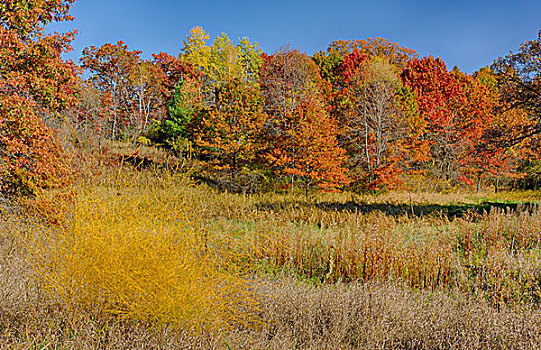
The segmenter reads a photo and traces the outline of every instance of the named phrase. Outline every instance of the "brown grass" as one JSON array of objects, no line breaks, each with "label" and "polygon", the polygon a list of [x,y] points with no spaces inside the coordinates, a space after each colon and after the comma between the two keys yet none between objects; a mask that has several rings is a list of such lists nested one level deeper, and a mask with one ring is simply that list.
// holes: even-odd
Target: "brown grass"
[{"label": "brown grass", "polygon": [[324,195],[309,199],[293,195],[262,195],[242,196],[199,189],[194,189],[187,193],[187,199],[205,220],[211,231],[230,240],[229,246],[242,247],[259,265],[271,270],[286,268],[319,283],[340,281],[395,281],[418,289],[443,290],[449,293],[464,293],[489,300],[496,306],[505,303],[539,303],[541,299],[541,212],[539,207],[510,204],[506,209],[484,203],[485,198],[468,195],[415,194],[411,196],[400,193],[390,194],[380,197],[353,196],[348,194]]},{"label": "brown grass", "polygon": [[[131,220],[125,213],[116,218],[107,218],[102,224],[109,227],[116,223],[123,227],[145,226],[152,221],[140,208],[156,210],[155,203],[183,204],[182,216],[197,216],[197,227],[219,256],[230,255],[238,262],[251,264],[250,285],[257,290],[259,326],[255,327],[233,322],[231,327],[195,336],[189,330],[145,317],[120,318],[118,314],[97,313],[87,307],[75,309],[60,298],[52,296],[33,279],[24,247],[16,237],[32,237],[38,220],[5,211],[0,214],[0,349],[228,349],[372,349],[377,348],[400,349],[541,349],[541,249],[541,210],[522,206],[483,212],[486,196],[452,194],[392,193],[377,197],[342,194],[325,194],[310,198],[288,194],[238,195],[216,192],[202,185],[194,186],[181,176],[159,175],[160,184],[152,203],[140,198],[140,183],[153,184],[155,174],[126,172],[119,179],[117,170],[102,169],[100,178],[81,184],[90,199],[101,193],[102,207],[111,206],[120,198],[128,198],[128,212],[139,213]],[[51,224],[61,225],[64,219],[54,203],[73,197],[50,193],[37,202],[28,204],[38,211],[55,214]],[[123,245],[119,229],[118,242]]]},{"label": "brown grass", "polygon": [[0,271],[1,280],[12,280],[8,287],[4,283],[0,301],[0,348],[5,349],[227,349],[227,344],[232,349],[438,349],[541,349],[541,314],[539,310],[528,307],[503,308],[498,311],[486,303],[453,298],[441,293],[415,292],[403,287],[387,283],[341,284],[313,287],[301,284],[295,279],[280,277],[274,280],[263,279],[257,282],[261,299],[260,317],[267,321],[258,328],[236,328],[214,335],[192,336],[188,333],[166,327],[155,327],[151,324],[107,318],[97,318],[87,313],[72,313],[44,296],[24,279],[14,279],[13,274],[22,275],[24,267],[14,266],[9,270]]}]

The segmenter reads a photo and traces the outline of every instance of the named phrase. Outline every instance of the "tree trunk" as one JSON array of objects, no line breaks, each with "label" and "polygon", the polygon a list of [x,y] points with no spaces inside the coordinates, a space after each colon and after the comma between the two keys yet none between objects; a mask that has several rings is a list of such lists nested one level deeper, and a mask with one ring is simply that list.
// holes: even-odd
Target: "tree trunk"
[{"label": "tree trunk", "polygon": [[117,117],[117,113],[116,106],[113,113],[113,118],[112,135],[112,140],[115,140],[116,136],[116,131]]}]

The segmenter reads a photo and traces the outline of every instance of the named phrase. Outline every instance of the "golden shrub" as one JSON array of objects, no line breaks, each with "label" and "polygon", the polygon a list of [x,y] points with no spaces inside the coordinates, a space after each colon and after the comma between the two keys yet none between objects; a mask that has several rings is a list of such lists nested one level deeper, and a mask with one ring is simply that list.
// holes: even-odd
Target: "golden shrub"
[{"label": "golden shrub", "polygon": [[248,322],[255,304],[251,289],[232,262],[236,260],[220,249],[210,235],[202,231],[182,193],[185,188],[170,177],[158,180],[152,178],[134,179],[125,176],[116,178],[113,186],[95,183],[76,189],[76,199],[59,226],[42,226],[29,242],[30,261],[34,272],[43,289],[69,307],[78,307],[131,319],[168,324],[197,331],[222,329],[238,322]]}]

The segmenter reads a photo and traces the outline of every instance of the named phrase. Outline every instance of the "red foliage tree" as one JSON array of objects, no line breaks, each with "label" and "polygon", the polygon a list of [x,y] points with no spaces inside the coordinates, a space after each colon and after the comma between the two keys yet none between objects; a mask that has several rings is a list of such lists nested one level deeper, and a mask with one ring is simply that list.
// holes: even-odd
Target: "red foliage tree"
[{"label": "red foliage tree", "polygon": [[92,73],[90,80],[95,87],[104,93],[110,96],[112,110],[110,111],[111,119],[110,124],[107,129],[111,139],[116,140],[121,132],[129,132],[133,109],[134,93],[130,79],[130,75],[141,62],[140,57],[141,51],[136,50],[130,51],[124,42],[118,40],[117,44],[112,44],[108,43],[98,47],[92,46],[84,49],[83,54],[81,59],[83,68],[88,70]]},{"label": "red foliage tree", "polygon": [[162,52],[153,55],[153,63],[160,69],[162,76],[161,83],[162,91],[165,101],[169,101],[175,90],[175,86],[178,82],[188,78],[191,80],[200,80],[202,75],[200,71],[197,70],[189,63],[184,62],[181,58],[177,58],[164,52]]},{"label": "red foliage tree", "polygon": [[502,165],[498,154],[502,150],[483,148],[483,136],[493,124],[496,98],[487,85],[483,84],[476,78],[460,72],[456,69],[449,72],[441,59],[435,59],[430,57],[412,61],[402,73],[402,78],[405,84],[411,88],[415,95],[421,116],[425,119],[427,124],[425,137],[430,144],[430,154],[433,164],[431,171],[437,178],[452,181],[461,181],[471,185],[483,173],[489,170],[493,171]]}]

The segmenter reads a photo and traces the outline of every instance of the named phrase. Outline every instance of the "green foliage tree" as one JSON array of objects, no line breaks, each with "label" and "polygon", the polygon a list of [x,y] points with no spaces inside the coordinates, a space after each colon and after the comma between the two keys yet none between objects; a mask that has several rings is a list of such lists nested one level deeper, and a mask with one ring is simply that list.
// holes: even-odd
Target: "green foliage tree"
[{"label": "green foliage tree", "polygon": [[183,76],[174,87],[174,91],[167,106],[167,117],[162,121],[160,131],[162,140],[175,152],[180,154],[189,150],[194,140],[194,135],[193,133],[195,120],[199,115],[199,113],[202,109],[202,100],[200,92],[199,94],[200,85],[199,81],[188,76]]}]

